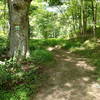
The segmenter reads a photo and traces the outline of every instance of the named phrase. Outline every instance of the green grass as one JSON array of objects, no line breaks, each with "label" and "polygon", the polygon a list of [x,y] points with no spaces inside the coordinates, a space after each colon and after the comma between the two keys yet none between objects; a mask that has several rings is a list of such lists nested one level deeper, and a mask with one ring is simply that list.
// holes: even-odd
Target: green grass
[{"label": "green grass", "polygon": [[[96,42],[98,41],[93,41],[91,40],[89,41],[90,40],[86,41],[82,44],[81,45],[80,47],[76,49],[74,47],[74,50],[72,50],[74,53],[80,55],[82,57],[83,57],[87,58],[89,63],[94,66],[95,66],[95,71],[94,72],[97,76],[97,80],[100,79],[100,44],[98,43]],[[84,49],[81,49],[82,48]]]},{"label": "green grass", "polygon": [[41,63],[39,64],[43,63],[41,64],[46,63],[53,61],[54,59],[53,58],[53,54],[49,51],[40,49],[36,49],[38,50],[34,50],[31,54],[32,58],[33,59],[35,63]]},{"label": "green grass", "polygon": [[57,45],[61,45],[67,41],[63,39],[31,39],[29,43],[30,50],[40,49],[44,49],[48,47],[55,47]]}]

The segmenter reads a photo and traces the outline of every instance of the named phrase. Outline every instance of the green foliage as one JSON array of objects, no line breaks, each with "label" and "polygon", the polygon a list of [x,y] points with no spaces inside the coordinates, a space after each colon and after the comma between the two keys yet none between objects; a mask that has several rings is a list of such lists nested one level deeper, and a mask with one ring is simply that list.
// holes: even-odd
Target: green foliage
[{"label": "green foliage", "polygon": [[56,45],[60,45],[66,42],[66,40],[60,39],[34,39],[30,40],[30,45],[29,43],[30,47],[31,50],[40,49],[44,49],[48,47],[55,47]]},{"label": "green foliage", "polygon": [[66,41],[66,42],[62,44],[62,48],[65,49],[69,49],[77,47],[80,47],[81,46],[81,42],[79,41],[77,41],[73,40],[75,41],[70,40]]},{"label": "green foliage", "polygon": [[43,44],[46,46],[56,47],[54,46],[59,45],[61,45],[59,44],[65,41],[62,39],[46,39]]},{"label": "green foliage", "polygon": [[41,3],[37,3],[39,4],[37,5],[33,3],[32,2],[31,9],[35,7],[33,6],[37,6],[37,9],[35,10],[31,10],[30,19],[30,25],[31,37],[33,37],[33,36],[37,38],[51,38],[58,37],[60,33],[60,29],[59,31],[60,27],[60,24],[58,22],[58,15],[52,12],[48,12],[45,8],[45,5],[42,5],[41,7]]},{"label": "green foliage", "polygon": [[17,86],[13,91],[9,90],[11,91],[5,91],[1,90],[3,91],[0,90],[0,99],[3,100],[29,100],[29,95],[30,91],[29,87],[28,87],[25,85],[19,85],[21,86]]},{"label": "green foliage", "polygon": [[4,62],[0,62],[0,100],[2,97],[2,100],[28,100],[30,94],[36,91],[36,87],[37,88],[39,84],[38,85],[39,81],[38,83],[39,75],[37,69],[32,63],[27,64],[27,62],[24,63],[19,65],[19,63],[18,65],[15,59],[9,59],[11,60],[7,60]]},{"label": "green foliage", "polygon": [[6,38],[1,36],[0,39],[0,60],[3,60],[2,55],[5,55],[7,51],[8,47],[7,49],[7,39]]},{"label": "green foliage", "polygon": [[[7,89],[7,88],[11,88],[11,86],[14,84],[12,82],[15,77],[13,77],[14,76],[13,74],[14,74],[13,71],[11,71],[11,70],[15,69],[15,68],[12,67],[16,67],[16,64],[15,61],[9,60],[4,62],[4,64],[0,64],[0,88]],[[18,69],[16,68],[16,69]],[[15,80],[16,80],[16,79]]]},{"label": "green foliage", "polygon": [[59,5],[61,5],[63,3],[59,0],[44,0],[48,2],[50,6]]},{"label": "green foliage", "polygon": [[[80,34],[81,33],[82,23],[82,8],[81,1],[77,0],[69,0],[67,1],[62,3],[62,5],[56,6],[48,6],[41,1],[41,2],[33,2],[30,8],[30,25],[31,37],[40,38],[59,38],[57,37],[65,38],[69,38],[76,37],[83,34]],[[83,35],[83,38],[87,37],[87,40],[89,37],[93,37],[93,10],[92,4],[91,0],[89,1],[84,1],[84,5],[85,9],[86,17],[85,16],[87,23],[86,21],[87,25],[86,26],[87,34]],[[99,28],[99,20],[100,18],[98,12],[100,8],[100,4],[98,1],[97,8],[97,25]],[[55,5],[55,3],[59,2],[59,0],[50,0],[47,2]],[[51,10],[55,10],[56,9],[52,7],[57,7],[59,13],[56,13]],[[47,8],[48,8],[50,7],[51,11],[48,11]],[[92,30],[88,30],[88,28],[91,28]],[[100,35],[96,34],[97,37]]]},{"label": "green foliage", "polygon": [[51,62],[53,59],[53,54],[50,52],[46,50],[43,50],[39,49],[41,50],[36,50],[31,53],[32,58],[34,59],[36,63],[44,63]]},{"label": "green foliage", "polygon": [[8,33],[9,29],[8,31],[8,11],[7,7],[6,2],[5,0],[1,0],[0,3],[0,35],[3,34],[3,35]]}]

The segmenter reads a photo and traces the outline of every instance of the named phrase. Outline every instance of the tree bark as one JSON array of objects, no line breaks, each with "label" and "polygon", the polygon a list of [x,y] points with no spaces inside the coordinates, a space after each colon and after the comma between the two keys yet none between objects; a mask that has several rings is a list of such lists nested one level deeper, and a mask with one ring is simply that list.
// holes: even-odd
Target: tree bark
[{"label": "tree bark", "polygon": [[28,40],[29,24],[29,17],[28,19],[29,8],[31,1],[32,0],[8,0],[9,16],[10,16],[9,19],[10,28],[9,39],[10,44],[8,45],[10,45],[9,56],[12,57],[16,57],[18,59],[23,59],[21,58],[29,56]]},{"label": "tree bark", "polygon": [[81,0],[80,3],[81,7],[79,8],[81,8],[80,13],[80,20],[81,30],[81,34],[83,38],[86,37],[87,33],[87,14],[86,5],[86,1],[85,0]]},{"label": "tree bark", "polygon": [[97,12],[97,5],[96,1],[94,1],[92,0],[92,6],[93,18],[93,33],[94,39],[96,36],[96,24]]},{"label": "tree bark", "polygon": [[83,6],[84,4],[83,11],[83,33],[84,37],[87,37],[87,12],[86,7],[86,3],[85,2],[87,1],[84,1],[84,2]]},{"label": "tree bark", "polygon": [[79,37],[82,37],[82,30],[83,32],[82,27],[82,7],[80,2],[80,7],[79,14],[80,12],[79,23],[79,28],[80,32]]}]

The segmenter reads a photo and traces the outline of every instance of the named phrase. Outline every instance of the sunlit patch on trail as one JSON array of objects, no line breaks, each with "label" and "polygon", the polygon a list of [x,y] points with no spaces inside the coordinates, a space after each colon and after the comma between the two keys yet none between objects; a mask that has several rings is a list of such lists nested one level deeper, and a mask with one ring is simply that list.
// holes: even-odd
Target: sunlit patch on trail
[{"label": "sunlit patch on trail", "polygon": [[[99,100],[99,89],[100,91],[99,85],[92,85],[95,83],[94,74],[93,74],[95,67],[92,66],[88,64],[87,59],[79,56],[67,51],[55,49],[54,48],[53,52],[55,55],[56,63],[53,67],[52,69],[48,70],[49,71],[45,73],[49,75],[48,81],[46,80],[47,83],[45,87],[41,89],[43,90],[39,92],[38,93],[35,99],[31,99],[34,100]],[[94,90],[95,86],[97,86],[98,90]],[[98,93],[97,95],[95,91],[98,91]]]},{"label": "sunlit patch on trail", "polygon": [[70,83],[65,83],[64,86],[71,87],[72,87],[72,84]]},{"label": "sunlit patch on trail", "polygon": [[72,61],[72,59],[70,57],[68,58],[62,59],[65,61]]},{"label": "sunlit patch on trail", "polygon": [[[94,97],[95,99],[94,100],[99,100],[100,99],[100,84],[99,84],[95,82],[94,82],[91,84],[90,85],[88,88],[88,94]],[[98,98],[99,98],[99,99],[98,99]]]},{"label": "sunlit patch on trail", "polygon": [[82,77],[83,81],[87,82],[91,79],[88,77],[83,77],[83,79]]},{"label": "sunlit patch on trail", "polygon": [[76,66],[84,68],[84,69],[94,71],[95,69],[95,67],[93,67],[87,64],[86,61],[78,61],[76,65]]},{"label": "sunlit patch on trail", "polygon": [[56,48],[52,47],[48,47],[47,50],[50,51],[54,50]]},{"label": "sunlit patch on trail", "polygon": [[48,47],[47,50],[49,51],[58,50],[56,49],[61,49],[61,46],[59,45],[54,46],[56,47]]}]

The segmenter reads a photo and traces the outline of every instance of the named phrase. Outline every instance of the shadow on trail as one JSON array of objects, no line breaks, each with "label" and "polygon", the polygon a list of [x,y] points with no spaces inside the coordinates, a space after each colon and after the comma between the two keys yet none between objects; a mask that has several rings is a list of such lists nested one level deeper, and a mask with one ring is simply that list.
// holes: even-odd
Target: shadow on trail
[{"label": "shadow on trail", "polygon": [[63,50],[54,50],[53,53],[54,51],[56,61],[54,65],[49,68],[45,73],[47,76],[48,74],[48,79],[44,81],[43,85],[40,90],[37,94],[36,97],[33,97],[32,100],[99,100],[100,96],[100,86],[98,82],[96,82],[96,75],[94,73],[95,67],[92,66],[88,64],[87,63],[85,58],[78,57],[78,56],[69,52],[67,52]]}]

